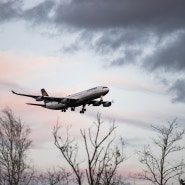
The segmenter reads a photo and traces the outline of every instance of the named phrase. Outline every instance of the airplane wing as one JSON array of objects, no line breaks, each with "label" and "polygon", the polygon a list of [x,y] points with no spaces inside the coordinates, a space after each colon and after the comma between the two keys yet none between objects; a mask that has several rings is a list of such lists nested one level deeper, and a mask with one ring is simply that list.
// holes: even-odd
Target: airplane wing
[{"label": "airplane wing", "polygon": [[44,96],[40,95],[42,96],[36,95],[32,95],[17,93],[16,92],[12,90],[12,93],[17,95],[29,97],[33,98],[37,101],[43,101],[43,100],[47,102],[51,102],[53,101],[61,103],[70,103],[75,101],[79,99],[76,99],[68,97],[58,97]]},{"label": "airplane wing", "polygon": [[16,93],[16,92],[12,90],[12,93],[18,95],[29,97],[36,99],[37,98],[41,96],[33,95],[24,94]]}]

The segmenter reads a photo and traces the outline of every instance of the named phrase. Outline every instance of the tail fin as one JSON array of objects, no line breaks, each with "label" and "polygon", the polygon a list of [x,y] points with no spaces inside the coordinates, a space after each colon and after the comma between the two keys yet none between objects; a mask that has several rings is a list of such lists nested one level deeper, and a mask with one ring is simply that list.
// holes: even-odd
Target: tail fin
[{"label": "tail fin", "polygon": [[41,91],[42,96],[49,96],[47,92],[46,92],[44,88],[42,88]]}]

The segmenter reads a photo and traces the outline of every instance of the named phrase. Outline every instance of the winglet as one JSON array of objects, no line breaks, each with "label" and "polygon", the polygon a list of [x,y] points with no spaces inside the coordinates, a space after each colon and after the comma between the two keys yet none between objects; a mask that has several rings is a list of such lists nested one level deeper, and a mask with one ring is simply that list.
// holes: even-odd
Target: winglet
[{"label": "winglet", "polygon": [[19,95],[21,94],[14,92],[16,91],[11,90],[13,94]]}]

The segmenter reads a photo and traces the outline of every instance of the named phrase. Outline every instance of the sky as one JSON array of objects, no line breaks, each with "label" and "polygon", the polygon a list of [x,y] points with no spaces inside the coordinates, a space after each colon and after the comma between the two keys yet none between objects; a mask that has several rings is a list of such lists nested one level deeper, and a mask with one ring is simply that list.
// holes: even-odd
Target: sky
[{"label": "sky", "polygon": [[[144,145],[148,143],[155,134],[150,125],[163,125],[176,118],[180,126],[184,128],[185,117],[184,113],[185,109],[185,20],[185,0],[150,0],[65,0],[0,0],[0,109],[3,110],[7,105],[11,108],[16,116],[21,118],[32,130],[31,137],[33,139],[32,148],[29,155],[37,169],[45,169],[59,164],[61,159],[60,153],[53,144],[52,130],[57,121],[62,125],[72,125],[72,134],[80,140],[80,130],[90,127],[96,119],[98,111],[107,125],[114,120],[118,128],[117,135],[121,135],[125,140],[126,152],[129,156],[125,169],[132,171],[136,170],[137,157],[134,153],[136,149],[141,150]],[[65,113],[26,105],[25,103],[34,103],[33,99],[12,95],[11,90],[23,93],[40,95],[40,88],[45,88],[50,96],[61,97],[100,85],[108,86],[110,90],[103,100],[114,101],[113,105],[109,108],[97,107],[87,107],[86,114],[79,114],[80,108],[76,108],[76,112],[69,111]]]}]

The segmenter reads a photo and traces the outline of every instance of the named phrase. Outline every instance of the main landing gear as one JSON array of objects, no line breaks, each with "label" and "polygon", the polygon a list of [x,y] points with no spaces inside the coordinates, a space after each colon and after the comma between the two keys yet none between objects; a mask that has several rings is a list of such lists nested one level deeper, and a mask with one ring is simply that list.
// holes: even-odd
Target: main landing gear
[{"label": "main landing gear", "polygon": [[75,111],[75,107],[73,107],[72,106],[71,111]]},{"label": "main landing gear", "polygon": [[80,112],[81,113],[83,114],[86,110],[85,106],[84,104]]},{"label": "main landing gear", "polygon": [[61,110],[62,112],[66,112],[67,108],[62,108]]}]

